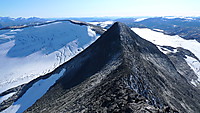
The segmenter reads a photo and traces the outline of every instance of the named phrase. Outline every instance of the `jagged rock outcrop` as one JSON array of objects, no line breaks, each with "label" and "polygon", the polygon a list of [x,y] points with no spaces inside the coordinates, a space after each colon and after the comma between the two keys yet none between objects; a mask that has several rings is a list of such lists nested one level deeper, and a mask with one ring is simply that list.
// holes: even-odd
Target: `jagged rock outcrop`
[{"label": "jagged rock outcrop", "polygon": [[173,64],[167,56],[158,50],[158,48],[152,43],[141,38],[122,23],[117,22],[95,42],[85,50],[78,55],[55,70],[55,72],[64,68],[67,70],[62,77],[57,81],[55,85],[51,87],[49,91],[32,106],[24,112],[49,112],[53,113],[58,112],[125,112],[139,112],[137,113],[146,112],[189,112],[191,113],[200,112],[200,97],[199,99],[200,91],[189,84],[186,78],[178,72]]}]

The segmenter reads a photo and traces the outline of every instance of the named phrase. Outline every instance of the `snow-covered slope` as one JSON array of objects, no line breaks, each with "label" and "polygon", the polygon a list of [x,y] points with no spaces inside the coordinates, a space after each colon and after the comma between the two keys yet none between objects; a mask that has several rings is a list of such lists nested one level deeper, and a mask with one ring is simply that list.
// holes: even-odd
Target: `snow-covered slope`
[{"label": "snow-covered slope", "polygon": [[189,56],[185,56],[188,58],[185,59],[188,64],[198,77],[198,79],[196,80],[192,80],[191,83],[192,81],[192,85],[193,83],[196,87],[199,81],[200,83],[200,61],[196,60],[196,59]]},{"label": "snow-covered slope", "polygon": [[104,28],[108,27],[114,24],[114,21],[106,21],[102,22],[88,22],[91,24],[100,26]]},{"label": "snow-covered slope", "polygon": [[64,74],[65,70],[64,68],[59,74],[55,74],[48,78],[49,79],[40,80],[34,84],[33,85],[32,87],[27,90],[25,94],[21,97],[8,108],[1,113],[21,113],[29,107],[33,105],[38,99],[42,97],[53,84],[55,84],[56,80],[57,80]]},{"label": "snow-covered slope", "polygon": [[160,50],[165,54],[172,52],[172,53],[177,52],[176,49],[172,51],[166,49],[164,52],[163,49],[160,48],[160,46],[170,46],[175,48],[180,47],[181,47],[190,51],[195,55],[198,59],[193,58],[188,56],[186,56],[185,60],[191,68],[195,73],[197,75],[198,79],[194,80],[191,81],[192,84],[196,85],[197,82],[200,82],[200,61],[199,63],[200,55],[200,43],[195,40],[186,40],[178,36],[179,35],[174,36],[166,35],[160,32],[158,32],[145,28],[133,28],[131,29],[143,38],[157,45]]},{"label": "snow-covered slope", "polygon": [[0,33],[0,89],[0,93],[14,87],[28,82],[40,76],[50,72],[60,65],[67,61],[74,56],[79,53],[94,41],[96,40],[97,36],[95,32],[91,30],[89,26],[74,24],[68,21],[63,21],[61,22],[57,22],[40,26],[30,27],[25,28],[21,29],[11,30],[1,30]]},{"label": "snow-covered slope", "polygon": [[139,22],[144,20],[148,18],[139,18],[135,20],[135,22]]}]

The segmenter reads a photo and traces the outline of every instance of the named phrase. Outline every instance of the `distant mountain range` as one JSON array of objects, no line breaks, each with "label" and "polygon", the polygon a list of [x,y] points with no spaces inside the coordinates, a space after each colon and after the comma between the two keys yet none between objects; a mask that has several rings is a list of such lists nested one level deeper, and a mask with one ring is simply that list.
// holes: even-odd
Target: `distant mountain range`
[{"label": "distant mountain range", "polygon": [[40,23],[44,23],[45,22],[49,20],[47,19],[39,18],[35,17],[27,18],[21,18],[23,17],[17,18],[4,17],[0,17],[0,28],[2,28],[12,26],[19,26],[28,25]]},{"label": "distant mountain range", "polygon": [[[22,26],[40,24],[48,21],[59,20],[66,20],[66,19],[82,21],[90,22],[94,22],[117,21],[122,22],[131,27],[149,28],[155,30],[159,30],[159,31],[169,35],[178,35],[185,39],[194,39],[200,42],[200,34],[199,36],[200,28],[200,17],[176,17],[171,16],[167,17],[134,17],[130,18],[110,17],[98,17],[78,18],[45,18],[47,19],[34,17],[28,18],[16,18],[4,17],[0,17],[0,29],[12,26]],[[111,26],[107,26],[108,29]]]},{"label": "distant mountain range", "polygon": [[141,20],[129,18],[116,19],[115,21],[119,21],[124,23],[130,27],[151,28],[150,29],[156,30],[160,30],[159,31],[169,35],[178,35],[185,39],[194,39],[200,42],[200,33],[199,35],[200,29],[200,18],[198,17],[187,17],[183,18],[177,17],[156,17],[154,18],[145,18]]}]

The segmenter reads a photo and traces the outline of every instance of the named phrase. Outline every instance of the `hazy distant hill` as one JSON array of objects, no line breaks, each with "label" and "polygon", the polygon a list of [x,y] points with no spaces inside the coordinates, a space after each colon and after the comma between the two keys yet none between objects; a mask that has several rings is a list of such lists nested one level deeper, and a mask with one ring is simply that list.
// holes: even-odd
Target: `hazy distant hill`
[{"label": "hazy distant hill", "polygon": [[15,18],[5,17],[0,17],[0,28],[11,26],[15,26],[28,25],[37,23],[41,23],[47,21],[48,19],[39,18],[35,17],[27,18],[21,18],[23,17],[19,18]]}]

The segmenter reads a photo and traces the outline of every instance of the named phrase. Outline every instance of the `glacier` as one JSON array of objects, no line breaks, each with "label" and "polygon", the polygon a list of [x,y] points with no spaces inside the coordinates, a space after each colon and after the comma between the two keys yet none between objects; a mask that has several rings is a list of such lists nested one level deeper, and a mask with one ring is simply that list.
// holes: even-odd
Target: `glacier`
[{"label": "glacier", "polygon": [[87,47],[92,43],[98,38],[98,34],[95,33],[90,27],[91,26],[81,25],[75,24],[68,21],[62,21],[60,22],[56,22],[38,26],[33,26],[21,29],[9,30],[0,30],[0,78],[1,76],[0,83],[0,93],[1,93],[11,88],[27,83],[32,80],[38,77],[46,74],[50,72],[79,53]]},{"label": "glacier", "polygon": [[9,107],[3,111],[1,112],[4,113],[21,113],[29,107],[33,105],[36,101],[44,95],[47,91],[56,81],[57,80],[64,74],[65,70],[64,68],[59,74],[55,74],[50,77],[47,79],[37,81],[33,86],[28,89],[25,94],[21,97]]}]

